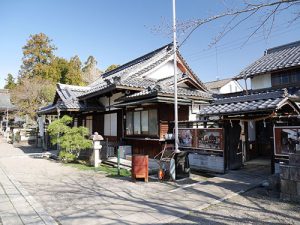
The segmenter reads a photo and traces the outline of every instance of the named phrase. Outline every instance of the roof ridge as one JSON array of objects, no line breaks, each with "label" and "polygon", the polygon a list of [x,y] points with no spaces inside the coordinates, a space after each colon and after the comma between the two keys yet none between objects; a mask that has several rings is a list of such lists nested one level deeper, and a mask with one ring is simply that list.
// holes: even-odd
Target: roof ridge
[{"label": "roof ridge", "polygon": [[233,78],[223,78],[225,79],[221,79],[212,81],[204,82],[205,85],[209,83],[217,82],[220,81],[229,80],[233,80]]},{"label": "roof ridge", "polygon": [[103,78],[105,78],[113,74],[123,70],[136,64],[140,62],[145,59],[147,59],[164,49],[168,47],[172,46],[172,43],[170,43],[168,44],[163,46],[146,54],[141,56],[126,63],[114,69],[103,74],[102,75]]},{"label": "roof ridge", "polygon": [[143,71],[147,72],[154,68],[157,63],[158,63],[158,65],[165,61],[167,59],[171,56],[172,51],[169,52],[162,57],[160,57],[160,59],[151,63],[145,67],[140,70],[139,70],[133,74],[128,76],[127,78],[126,76],[126,79],[130,78],[131,79],[137,78],[140,74],[141,71]]},{"label": "roof ridge", "polygon": [[217,99],[211,104],[223,104],[239,102],[246,102],[259,100],[264,99],[272,98],[285,97],[286,95],[286,89],[276,89],[278,90],[274,90],[265,92],[255,92],[249,95],[245,95],[235,96],[224,98]]},{"label": "roof ridge", "polygon": [[289,48],[296,47],[296,46],[300,46],[300,40],[298,41],[292,42],[282,45],[267,49],[265,52],[265,54],[269,54],[279,51]]}]

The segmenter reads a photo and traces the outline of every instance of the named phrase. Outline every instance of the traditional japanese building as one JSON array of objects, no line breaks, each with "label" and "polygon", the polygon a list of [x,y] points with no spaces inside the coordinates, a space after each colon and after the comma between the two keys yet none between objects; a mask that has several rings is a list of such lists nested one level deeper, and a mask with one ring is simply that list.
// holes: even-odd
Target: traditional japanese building
[{"label": "traditional japanese building", "polygon": [[[43,118],[47,115],[56,115],[61,116],[66,114],[71,115],[74,119],[73,126],[78,126],[82,125],[88,127],[91,133],[96,132],[102,135],[110,146],[127,145],[131,146],[133,153],[138,153],[147,154],[151,157],[155,156],[162,148],[165,142],[168,133],[173,133],[173,128],[169,121],[174,121],[174,78],[173,47],[171,43],[127,63],[113,70],[103,74],[94,82],[88,86],[84,87],[69,85],[58,84],[54,103],[42,109],[38,112]],[[188,120],[193,117],[191,106],[197,104],[207,104],[212,98],[206,87],[188,65],[178,51],[177,53],[178,81],[178,104],[179,120]],[[40,135],[43,135],[43,126],[39,126],[41,131]]]},{"label": "traditional japanese building", "polygon": [[219,94],[224,94],[238,92],[243,91],[243,89],[241,85],[237,81],[232,78],[229,78],[225,79],[219,79],[214,81],[206,82],[205,85],[212,93]]},{"label": "traditional japanese building", "polygon": [[223,154],[225,169],[235,169],[241,167],[244,162],[259,157],[269,159],[272,165],[272,171],[275,171],[279,162],[288,160],[288,154],[300,149],[299,109],[300,95],[300,41],[299,41],[266,50],[263,56],[242,71],[235,79],[250,79],[251,83],[251,90],[246,90],[241,92],[229,94],[214,95],[214,101],[208,106],[201,109],[198,115],[207,123],[215,124],[210,126],[220,127],[224,129],[224,136],[225,146]]},{"label": "traditional japanese building", "polygon": [[5,125],[6,127],[6,122],[9,117],[9,114],[17,109],[16,108],[12,103],[11,103],[9,90],[5,89],[0,89],[0,129],[4,129]]}]

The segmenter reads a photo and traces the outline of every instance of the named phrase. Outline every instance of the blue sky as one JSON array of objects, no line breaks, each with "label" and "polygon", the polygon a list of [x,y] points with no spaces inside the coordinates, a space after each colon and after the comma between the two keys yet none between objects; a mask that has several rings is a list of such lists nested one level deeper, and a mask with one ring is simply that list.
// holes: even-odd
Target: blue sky
[{"label": "blue sky", "polygon": [[[99,69],[104,70],[111,64],[122,64],[173,41],[172,38],[159,33],[153,32],[152,28],[172,19],[172,0],[50,0],[0,0],[0,88],[4,86],[6,75],[11,72],[16,78],[21,64],[22,54],[22,48],[28,39],[29,35],[42,32],[49,36],[57,47],[56,55],[68,59],[77,54],[83,62],[92,54],[97,60]],[[216,45],[211,48],[208,47],[212,40],[222,28],[227,21],[222,20],[202,27],[195,32],[180,49],[183,56],[191,67],[203,81],[209,81],[217,78],[225,78],[237,75],[242,69],[261,56],[265,49],[300,39],[300,20],[295,22],[291,27],[286,24],[293,12],[293,8],[277,18],[273,31],[266,40],[266,33],[260,32],[249,41],[243,45],[250,33],[249,28],[257,23],[258,18],[251,19],[229,34]],[[202,17],[208,17],[224,10],[225,3],[231,6],[239,3],[238,0],[227,1],[221,0],[177,0],[177,17],[179,21]],[[185,36],[179,36],[180,41]]]}]

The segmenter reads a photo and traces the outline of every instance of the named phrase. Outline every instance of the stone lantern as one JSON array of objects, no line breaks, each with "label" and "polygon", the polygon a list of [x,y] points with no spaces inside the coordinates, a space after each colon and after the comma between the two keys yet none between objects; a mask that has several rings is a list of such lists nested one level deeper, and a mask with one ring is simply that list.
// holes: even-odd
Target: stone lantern
[{"label": "stone lantern", "polygon": [[101,163],[100,156],[100,151],[102,147],[101,143],[99,142],[103,140],[104,140],[103,137],[96,132],[95,132],[93,136],[92,134],[93,148],[93,155],[92,159],[94,166],[94,167],[98,167]]}]

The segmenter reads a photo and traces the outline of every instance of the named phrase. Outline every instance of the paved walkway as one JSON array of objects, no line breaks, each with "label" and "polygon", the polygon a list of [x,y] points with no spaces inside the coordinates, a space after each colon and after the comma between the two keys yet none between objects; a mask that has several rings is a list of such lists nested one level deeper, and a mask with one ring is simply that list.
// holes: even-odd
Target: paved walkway
[{"label": "paved walkway", "polygon": [[[39,224],[55,223],[54,219],[63,225],[74,224],[158,224],[169,223],[187,214],[191,211],[204,209],[225,199],[230,198],[261,183],[267,176],[265,167],[257,166],[229,173],[221,176],[210,178],[194,175],[190,181],[176,183],[170,182],[161,183],[153,180],[148,183],[140,182],[135,183],[126,178],[108,177],[100,172],[88,171],[83,171],[48,160],[29,157],[28,154],[38,150],[30,148],[15,148],[5,143],[0,143],[0,182],[2,186],[1,198],[1,206],[9,208],[10,216],[5,217],[0,210],[3,225],[20,224],[35,224],[27,223],[26,219],[36,218]],[[11,193],[17,193],[18,198],[13,201],[12,194],[3,191],[6,185],[16,188]],[[22,207],[27,209],[33,215],[26,217],[21,212]],[[13,224],[6,218],[16,218]]]}]

